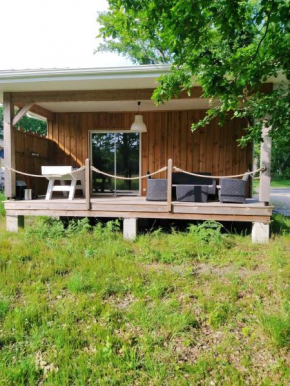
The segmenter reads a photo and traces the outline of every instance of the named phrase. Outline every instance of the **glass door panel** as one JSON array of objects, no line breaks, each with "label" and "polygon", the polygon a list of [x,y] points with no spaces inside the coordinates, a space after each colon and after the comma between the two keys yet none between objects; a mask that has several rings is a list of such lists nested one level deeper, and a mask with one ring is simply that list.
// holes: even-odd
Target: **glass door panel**
[{"label": "glass door panel", "polygon": [[[110,174],[128,177],[135,177],[139,176],[140,133],[117,133],[92,133],[92,138],[91,142],[92,146],[92,164],[99,169]],[[139,190],[139,180],[121,180],[104,176],[93,172],[92,183],[93,193],[129,194],[138,194]]]},{"label": "glass door panel", "polygon": [[[96,134],[92,134],[92,164],[100,170],[113,175],[115,174],[115,134],[111,133],[100,133]],[[92,188],[94,193],[114,193],[115,189],[115,179],[94,172],[92,176]]]},{"label": "glass door panel", "polygon": [[[116,157],[117,175],[127,177],[139,177],[139,133],[116,133]],[[135,192],[137,194],[139,191],[139,180],[116,180],[117,185],[116,188],[117,192],[124,193],[131,193]]]}]

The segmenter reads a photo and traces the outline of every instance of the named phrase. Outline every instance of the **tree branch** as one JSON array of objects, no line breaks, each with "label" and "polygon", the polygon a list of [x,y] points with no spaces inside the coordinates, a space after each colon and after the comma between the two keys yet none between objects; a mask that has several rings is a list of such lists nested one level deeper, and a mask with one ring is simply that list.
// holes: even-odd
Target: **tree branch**
[{"label": "tree branch", "polygon": [[262,43],[264,40],[267,34],[269,27],[270,21],[270,17],[274,7],[274,0],[272,0],[272,4],[271,8],[268,12],[267,15],[267,20],[265,32],[260,41],[258,45],[255,53],[252,57],[251,60],[254,60],[258,54]]}]

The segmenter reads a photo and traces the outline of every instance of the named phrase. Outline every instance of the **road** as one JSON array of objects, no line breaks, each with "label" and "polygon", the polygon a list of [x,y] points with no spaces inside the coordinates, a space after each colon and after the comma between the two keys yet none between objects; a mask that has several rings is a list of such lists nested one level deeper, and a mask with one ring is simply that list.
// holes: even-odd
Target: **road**
[{"label": "road", "polygon": [[286,216],[290,216],[290,189],[288,188],[272,188],[271,191],[271,202],[274,207],[275,207],[274,212],[279,213],[280,213]]}]

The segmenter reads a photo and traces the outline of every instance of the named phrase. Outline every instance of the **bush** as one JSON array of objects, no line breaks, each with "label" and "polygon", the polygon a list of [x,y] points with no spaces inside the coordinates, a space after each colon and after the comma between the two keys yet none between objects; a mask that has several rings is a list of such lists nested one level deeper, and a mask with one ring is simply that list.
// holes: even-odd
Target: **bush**
[{"label": "bush", "polygon": [[3,216],[5,216],[5,211],[3,201],[7,200],[6,199],[5,195],[1,192],[0,193],[0,217]]}]

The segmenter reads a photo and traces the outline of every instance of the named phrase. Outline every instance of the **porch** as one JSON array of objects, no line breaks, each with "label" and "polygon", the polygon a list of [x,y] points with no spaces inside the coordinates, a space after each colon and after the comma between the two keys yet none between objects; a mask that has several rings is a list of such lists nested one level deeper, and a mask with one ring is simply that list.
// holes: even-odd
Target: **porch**
[{"label": "porch", "polygon": [[24,216],[79,217],[112,218],[119,218],[124,219],[124,237],[128,239],[134,239],[137,234],[139,218],[152,219],[185,220],[189,221],[194,220],[211,220],[233,222],[250,222],[253,224],[252,233],[252,241],[262,243],[267,242],[269,235],[269,223],[272,215],[273,207],[267,206],[255,199],[247,199],[245,205],[238,204],[214,202],[201,203],[195,202],[182,202],[172,201],[170,205],[166,202],[158,202],[146,201],[146,198],[141,196],[136,197],[120,196],[100,196],[98,197],[90,197],[89,201],[85,199],[79,198],[71,201],[67,199],[55,199],[49,200],[41,199],[25,201],[8,201],[5,203],[7,223],[7,230],[14,231],[18,231],[18,227],[24,227]]},{"label": "porch", "polygon": [[[253,168],[253,147],[250,143],[245,149],[238,146],[237,139],[243,135],[246,121],[238,118],[230,119],[222,128],[216,119],[205,128],[192,132],[191,125],[204,117],[212,101],[202,98],[202,87],[193,84],[190,95],[183,92],[175,99],[163,105],[156,107],[150,98],[156,86],[156,77],[167,71],[162,67],[141,66],[137,69],[124,69],[104,72],[94,71],[87,79],[87,73],[73,74],[64,78],[68,71],[55,75],[53,80],[41,73],[33,80],[27,77],[25,88],[14,73],[7,82],[2,81],[4,109],[5,163],[5,193],[8,200],[5,204],[7,215],[7,229],[16,230],[23,222],[23,216],[28,215],[123,218],[131,221],[133,227],[132,236],[136,231],[138,218],[233,221],[246,221],[254,224],[253,229],[261,229],[262,238],[254,237],[254,241],[267,241],[269,236],[269,223],[272,209],[269,205],[270,167],[271,142],[265,130],[261,154],[261,176],[259,202],[251,199],[251,179],[247,186],[247,200],[245,204],[223,204],[219,202],[178,202],[171,198],[172,172],[163,168],[171,158],[175,167],[186,172],[215,176],[240,175]],[[86,165],[86,171],[86,198],[70,201],[66,199],[16,201],[16,170],[27,173],[23,179],[29,188],[38,196],[45,194],[48,180],[28,176],[32,174],[41,175],[41,166],[69,166],[76,169]],[[15,125],[28,111],[46,118],[48,126],[47,137],[40,137],[14,130]],[[169,188],[166,201],[158,202],[146,201],[147,189],[146,178],[139,180],[140,176],[160,170],[154,178],[167,179]],[[92,166],[110,175],[138,179],[138,184],[128,183],[117,184],[117,180],[101,178],[92,180]],[[141,115],[147,128],[145,132],[135,132],[130,129],[136,115],[137,101],[142,101]],[[265,93],[273,84],[265,84]],[[103,193],[116,195],[103,197]],[[15,115],[15,105],[20,109]],[[126,198],[125,191],[131,195]],[[14,85],[12,89],[11,78]]]},{"label": "porch", "polygon": [[267,206],[255,199],[247,199],[245,204],[240,204],[213,202],[202,203],[196,202],[184,202],[172,201],[170,209],[167,202],[160,202],[146,201],[146,198],[141,196],[132,197],[126,196],[100,196],[98,197],[90,197],[88,210],[86,200],[81,198],[77,198],[71,201],[65,198],[61,199],[57,198],[51,200],[39,199],[34,200],[10,201],[5,202],[7,216],[54,216],[112,218],[144,218],[165,219],[188,220],[205,220],[228,221],[255,222],[260,222],[269,223],[273,207]]}]

